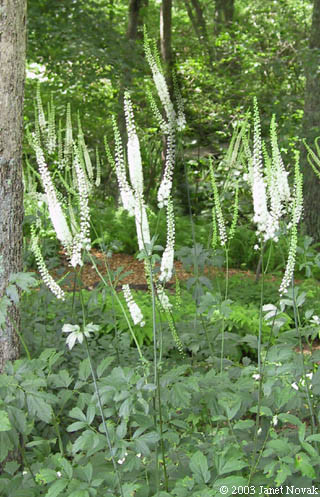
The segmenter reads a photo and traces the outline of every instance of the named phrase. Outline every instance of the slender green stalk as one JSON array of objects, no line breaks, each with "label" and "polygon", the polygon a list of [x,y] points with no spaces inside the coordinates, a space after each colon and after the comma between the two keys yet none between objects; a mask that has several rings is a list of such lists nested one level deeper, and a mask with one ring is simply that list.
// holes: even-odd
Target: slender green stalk
[{"label": "slender green stalk", "polygon": [[[223,369],[224,346],[225,334],[225,317],[223,315],[222,323],[221,340],[221,344],[220,365],[220,373],[222,373]],[[228,296],[229,275],[229,250],[226,246],[225,250],[226,264],[225,285],[225,300],[227,300]]]},{"label": "slender green stalk", "polygon": [[271,423],[265,438],[262,446],[260,450],[259,455],[256,462],[251,468],[248,481],[248,485],[250,485],[252,479],[255,473],[263,453],[265,447],[268,440],[271,428]]},{"label": "slender green stalk", "polygon": [[294,316],[295,326],[299,339],[299,349],[301,360],[305,390],[306,392],[307,401],[310,413],[311,425],[312,434],[316,434],[316,426],[314,413],[311,401],[309,389],[309,382],[306,373],[302,343],[302,340],[300,328],[298,320],[298,312],[294,290],[294,277],[292,274],[292,286],[293,304]]},{"label": "slender green stalk", "polygon": [[28,360],[31,360],[31,355],[28,347],[24,339],[22,334],[20,333],[19,329],[9,315],[8,316],[8,317],[12,326],[13,326],[22,344],[27,356]]},{"label": "slender green stalk", "polygon": [[[166,491],[168,491],[168,479],[166,465],[164,445],[163,439],[162,422],[161,394],[160,385],[160,375],[158,370],[157,351],[157,337],[156,314],[156,299],[154,286],[151,260],[149,258],[148,263],[149,267],[148,268],[150,285],[151,289],[152,303],[152,311],[153,333],[153,341],[154,363],[154,382],[156,386],[156,393],[158,404],[159,419],[160,439],[160,444],[162,453],[163,465],[165,484]],[[159,492],[159,465],[158,450],[156,446],[156,476],[157,492]],[[155,412],[155,427],[157,430],[157,422],[156,409]],[[156,405],[156,398],[154,398],[154,408]]]},{"label": "slender green stalk", "polygon": [[64,458],[64,449],[59,428],[59,425],[55,417],[54,416],[53,421],[54,427],[57,435],[59,448],[61,454]]},{"label": "slender green stalk", "polygon": [[102,421],[104,431],[106,436],[107,442],[111,457],[114,470],[117,477],[119,489],[121,497],[124,497],[119,469],[118,468],[114,457],[109,432],[105,420],[99,389],[97,383],[96,375],[94,369],[88,345],[87,337],[84,334],[84,341],[89,362],[91,373],[93,379],[95,390],[97,396],[98,404]]},{"label": "slender green stalk", "polygon": [[252,458],[254,462],[255,455],[257,451],[258,436],[260,421],[260,416],[262,396],[262,369],[261,356],[262,334],[262,327],[263,317],[262,312],[264,297],[264,277],[265,273],[264,269],[263,252],[263,244],[261,241],[261,257],[262,255],[261,267],[262,271],[261,272],[262,276],[261,281],[260,304],[259,324],[258,345],[258,372],[259,376],[258,391],[258,400],[256,418],[254,438],[254,442],[253,444],[255,449],[253,452],[253,456]]},{"label": "slender green stalk", "polygon": [[[84,341],[87,355],[89,363],[94,386],[97,397],[100,413],[102,420],[103,427],[107,441],[108,446],[110,453],[115,473],[117,477],[119,489],[121,497],[124,497],[119,469],[118,468],[114,456],[110,437],[108,429],[106,424],[99,390],[95,371],[93,365],[89,348],[88,343],[87,337],[83,334]],[[86,318],[85,311],[85,307],[82,290],[80,286],[80,291],[79,293],[82,310],[83,324],[82,322],[83,330],[85,327]],[[80,280],[81,268],[80,270],[75,272],[76,279]]]},{"label": "slender green stalk", "polygon": [[105,279],[98,268],[93,258],[89,251],[88,253],[91,262],[104,285],[111,288],[113,292],[114,296],[122,311],[125,318],[130,331],[132,337],[138,350],[139,356],[142,362],[145,363],[146,361],[142,353],[141,348],[134,332],[131,325],[130,321],[119,297],[113,285],[109,269],[106,263],[106,267],[109,284]]}]

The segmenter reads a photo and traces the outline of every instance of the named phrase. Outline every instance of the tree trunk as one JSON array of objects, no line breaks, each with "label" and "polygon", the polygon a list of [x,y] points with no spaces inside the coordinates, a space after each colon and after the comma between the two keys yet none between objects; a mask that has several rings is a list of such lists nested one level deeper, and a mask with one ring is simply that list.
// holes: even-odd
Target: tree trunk
[{"label": "tree trunk", "polygon": [[216,14],[216,31],[219,32],[223,26],[233,21],[234,11],[234,0],[215,0]]},{"label": "tree trunk", "polygon": [[[305,94],[304,115],[302,125],[302,135],[306,140],[311,147],[316,137],[320,135],[320,74],[318,70],[320,63],[320,0],[314,0],[313,13],[308,53],[305,63],[306,85]],[[304,178],[304,219],[307,234],[313,238],[315,242],[320,242],[320,216],[319,212],[320,200],[320,186],[319,181],[315,176],[307,160],[307,154],[304,146],[301,151],[301,165]]]},{"label": "tree trunk", "polygon": [[[202,7],[199,0],[184,0],[187,11],[189,17],[195,32],[201,45],[203,45],[208,53],[209,59],[210,64],[212,65],[214,57],[213,49],[209,41],[207,31],[206,23]],[[191,4],[194,8],[196,16],[195,17],[192,9]]]},{"label": "tree trunk", "polygon": [[[26,39],[26,0],[0,0],[0,113],[1,117],[0,136],[0,255],[1,259],[0,288],[0,299],[4,296],[10,275],[20,271],[22,267],[22,231],[23,209],[22,162],[22,134]],[[19,328],[19,308],[13,304],[9,308],[5,324],[0,331],[0,372],[2,372],[7,361],[16,359],[19,355],[19,340],[15,329]]]},{"label": "tree trunk", "polygon": [[142,3],[141,0],[130,0],[129,9],[128,21],[127,36],[129,40],[134,40],[137,38],[139,21],[139,11]]},{"label": "tree trunk", "polygon": [[172,0],[162,0],[160,11],[160,40],[161,52],[162,58],[166,67],[168,77],[170,74],[171,76],[172,62],[171,34],[172,30]]}]

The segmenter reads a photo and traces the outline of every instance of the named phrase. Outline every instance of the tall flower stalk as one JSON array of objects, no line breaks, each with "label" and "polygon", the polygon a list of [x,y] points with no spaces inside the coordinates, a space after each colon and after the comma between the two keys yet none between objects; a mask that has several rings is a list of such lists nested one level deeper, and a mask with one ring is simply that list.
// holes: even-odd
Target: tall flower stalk
[{"label": "tall flower stalk", "polygon": [[[261,354],[262,346],[262,310],[264,302],[264,277],[265,271],[263,263],[264,248],[267,241],[278,242],[282,229],[281,225],[291,218],[291,222],[287,226],[291,231],[288,261],[283,279],[279,290],[281,296],[287,289],[293,275],[297,242],[297,226],[301,217],[302,209],[302,178],[299,168],[299,154],[295,151],[295,171],[293,188],[290,192],[288,181],[288,173],[284,166],[278,145],[276,130],[276,121],[273,115],[270,127],[271,157],[267,151],[266,146],[262,143],[260,119],[257,102],[255,98],[253,113],[253,149],[252,153],[247,145],[245,148],[248,160],[248,178],[252,193],[254,213],[253,220],[257,227],[257,234],[259,242],[262,271],[258,344],[258,373],[259,377],[258,392],[258,401],[254,439],[254,446],[257,447],[260,426],[261,406],[262,399],[263,367]],[[253,460],[252,468],[257,467]],[[251,472],[250,479],[253,473]]]},{"label": "tall flower stalk", "polygon": [[[45,198],[48,208],[49,216],[58,239],[61,243],[69,260],[70,265],[74,268],[83,264],[81,251],[90,249],[90,224],[89,197],[92,186],[90,179],[93,173],[90,158],[85,143],[79,118],[78,122],[78,142],[73,141],[73,136],[70,106],[67,106],[66,119],[66,129],[63,147],[62,143],[61,124],[59,124],[58,138],[56,137],[55,114],[53,102],[48,105],[48,118],[46,118],[41,101],[40,89],[38,88],[36,96],[36,123],[35,132],[29,134],[29,141],[34,150],[40,178],[45,194]],[[62,299],[62,294],[54,284],[50,275],[45,271],[44,261],[41,255],[35,228],[34,227],[32,247],[40,272],[44,276],[44,280],[51,290]],[[54,177],[58,178],[67,192],[69,200],[65,199],[55,186]],[[76,216],[69,199],[74,198],[78,204],[79,215]],[[46,156],[52,157],[51,161],[56,167],[52,173],[49,168]]]},{"label": "tall flower stalk", "polygon": [[[129,93],[125,91],[124,100],[124,106],[127,135],[127,159],[129,174],[129,181],[127,178],[123,147],[119,132],[114,119],[113,121],[115,144],[115,159],[112,158],[109,148],[106,143],[106,152],[110,162],[114,167],[120,191],[120,195],[124,208],[135,217],[138,246],[144,260],[146,276],[151,293],[153,338],[154,352],[153,356],[154,368],[154,382],[156,386],[156,392],[154,400],[155,413],[157,407],[159,415],[160,445],[162,453],[164,477],[166,491],[168,491],[168,481],[165,458],[162,428],[161,393],[160,388],[158,358],[158,338],[156,318],[156,295],[158,298],[160,307],[165,313],[174,339],[180,351],[182,349],[182,345],[177,334],[170,312],[171,303],[164,291],[164,286],[173,276],[174,258],[175,229],[173,203],[171,198],[172,180],[175,158],[175,137],[177,126],[177,117],[161,67],[157,57],[152,53],[146,34],[145,36],[145,53],[150,66],[159,98],[164,110],[163,117],[150,91],[149,96],[151,107],[160,127],[166,138],[166,157],[163,177],[158,190],[158,206],[167,208],[167,242],[162,257],[158,281],[156,281],[154,271],[154,260],[152,254],[153,239],[151,240],[147,211],[144,199],[144,187],[142,162],[139,142],[134,119],[133,109]],[[133,299],[129,288],[125,285],[123,290],[134,324],[143,324],[143,316]],[[184,122],[183,105],[181,95],[178,107],[179,126],[183,126]],[[156,461],[157,475],[159,475],[159,466],[158,453],[156,449]],[[159,491],[159,478],[157,477],[157,491]],[[155,427],[157,428],[157,415],[155,415]]]},{"label": "tall flower stalk", "polygon": [[[233,214],[231,224],[227,233],[226,225],[223,214],[218,190],[215,178],[212,160],[210,158],[209,166],[211,183],[213,195],[212,220],[213,229],[212,240],[212,247],[214,251],[219,242],[225,253],[226,268],[224,301],[227,302],[228,296],[229,268],[229,253],[230,243],[234,236],[238,217],[238,211],[239,207],[238,202],[238,186],[236,187],[233,208]],[[224,346],[225,330],[225,319],[223,315],[222,319],[221,340],[220,363],[220,373],[223,369]]]}]

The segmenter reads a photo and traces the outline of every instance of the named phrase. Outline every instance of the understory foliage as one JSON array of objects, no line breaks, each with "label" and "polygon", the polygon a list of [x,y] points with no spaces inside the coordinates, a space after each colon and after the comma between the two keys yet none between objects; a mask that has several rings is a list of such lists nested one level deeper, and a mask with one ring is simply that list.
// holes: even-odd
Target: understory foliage
[{"label": "understory foliage", "polygon": [[[140,134],[130,93],[124,95],[126,137],[125,142],[113,118],[113,137],[105,139],[106,154],[119,186],[121,209],[95,202],[100,183],[100,155],[91,160],[79,118],[75,134],[69,106],[65,126],[57,125],[52,101],[46,114],[38,91],[35,129],[28,134],[35,158],[25,169],[26,209],[26,247],[30,246],[28,265],[35,261],[45,286],[22,298],[23,318],[21,336],[24,357],[8,365],[0,378],[0,493],[9,497],[101,497],[209,497],[223,495],[261,494],[261,486],[271,492],[284,485],[297,489],[310,488],[320,480],[319,428],[320,352],[314,345],[320,331],[319,285],[309,277],[318,275],[319,259],[310,239],[297,236],[302,216],[302,178],[299,167],[299,154],[292,150],[290,165],[282,159],[274,116],[270,126],[270,139],[263,143],[257,100],[253,104],[253,113],[237,126],[223,162],[218,164],[212,158],[206,162],[210,205],[205,222],[195,225],[189,201],[190,219],[177,215],[173,178],[177,161],[176,146],[185,122],[182,101],[177,87],[173,103],[158,57],[145,33],[145,49],[156,92],[149,91],[149,101],[155,122],[164,139],[163,174],[157,184],[157,210],[147,206]],[[136,292],[122,281],[126,269],[110,270],[109,253],[125,239],[144,266],[147,292]],[[21,274],[13,276],[1,305],[1,325],[10,302],[19,300],[19,292],[29,290],[35,279]],[[101,278],[98,287],[81,291],[81,273],[89,264]],[[234,261],[241,268],[241,245],[257,266],[256,275],[231,270]],[[175,257],[187,273],[185,284],[177,278]],[[69,270],[63,274],[56,254],[62,252]],[[299,287],[295,284],[295,266],[306,277]],[[111,212],[115,214],[114,227],[104,234]],[[100,246],[101,264],[91,250],[91,245]],[[270,268],[281,270],[280,278],[270,274]],[[313,161],[319,166],[317,155],[309,149]],[[180,227],[189,227],[184,241]]]}]

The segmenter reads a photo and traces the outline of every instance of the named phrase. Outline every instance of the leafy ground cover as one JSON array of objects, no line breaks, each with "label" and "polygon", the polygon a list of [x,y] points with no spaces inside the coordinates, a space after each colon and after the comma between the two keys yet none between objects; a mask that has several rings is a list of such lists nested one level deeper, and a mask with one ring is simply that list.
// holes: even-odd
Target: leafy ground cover
[{"label": "leafy ground cover", "polygon": [[[313,424],[318,424],[319,372],[320,352],[317,346],[318,328],[315,324],[303,326],[305,314],[318,312],[320,287],[316,280],[304,279],[300,281],[296,301],[301,318],[303,342],[310,342],[310,353],[302,355],[294,323],[293,299],[279,317],[285,320],[272,339],[270,323],[264,322],[262,347],[265,357],[262,388],[257,367],[260,298],[262,281],[255,283],[255,273],[230,269],[228,304],[218,299],[218,289],[224,286],[225,274],[217,269],[214,275],[208,271],[201,296],[195,295],[189,281],[193,274],[185,272],[179,294],[172,288],[175,303],[172,313],[183,347],[183,354],[179,354],[166,319],[161,319],[159,345],[159,382],[161,398],[161,436],[155,426],[155,418],[159,412],[155,406],[153,369],[152,312],[148,291],[132,292],[143,313],[146,324],[137,335],[143,351],[143,361],[139,355],[120,307],[110,289],[101,285],[74,293],[69,291],[65,302],[60,302],[43,287],[24,297],[22,329],[25,342],[25,357],[9,366],[1,379],[0,391],[3,404],[0,435],[2,460],[11,450],[19,449],[20,460],[5,463],[0,481],[1,492],[7,496],[70,495],[74,496],[116,495],[118,484],[97,403],[97,395],[85,347],[79,344],[68,351],[61,329],[67,321],[82,323],[84,306],[86,323],[98,323],[98,328],[88,341],[115,462],[121,473],[122,491],[125,496],[145,496],[210,497],[218,495],[221,487],[228,487],[227,495],[241,495],[242,489],[249,487],[250,495],[259,495],[260,488],[276,488],[283,484],[300,488],[309,487],[318,481],[319,461],[317,446],[320,438]],[[264,280],[265,293],[270,303],[278,301],[279,277]],[[160,491],[157,492],[156,454],[159,450],[161,474],[166,467],[167,491],[164,476],[160,475]],[[256,430],[257,405],[261,387],[259,430]],[[222,328],[224,328],[224,356],[221,361]],[[139,283],[142,272],[132,274]]]}]

